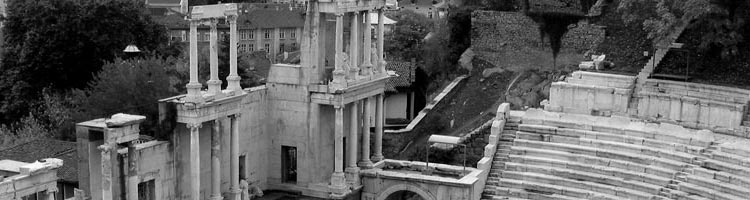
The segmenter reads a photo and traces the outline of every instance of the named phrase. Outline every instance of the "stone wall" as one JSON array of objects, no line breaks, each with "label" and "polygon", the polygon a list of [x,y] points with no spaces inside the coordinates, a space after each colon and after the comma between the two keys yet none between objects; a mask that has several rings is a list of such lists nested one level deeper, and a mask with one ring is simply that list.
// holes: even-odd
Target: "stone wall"
[{"label": "stone wall", "polygon": [[549,105],[544,106],[546,110],[560,112],[586,114],[609,115],[613,113],[623,113],[627,112],[629,100],[633,90],[635,82],[635,77],[631,76],[618,75],[580,71],[576,71],[564,81],[552,83],[550,91]]},{"label": "stone wall", "polygon": [[[549,46],[548,39],[542,40],[538,24],[529,17],[519,12],[476,11],[472,13],[472,33],[471,31],[472,48],[476,51],[499,51],[509,49],[515,49],[533,47]],[[562,39],[562,48],[567,50],[584,51],[589,49],[593,49],[604,40],[605,35],[605,31],[602,27],[584,22],[580,22],[577,24],[571,25],[568,31]]]},{"label": "stone wall", "polygon": [[[542,39],[539,27],[536,22],[522,13],[518,12],[476,11],[472,13],[471,47],[476,53],[478,58],[488,61],[497,66],[511,65],[506,67],[530,68],[522,65],[553,65],[549,39]],[[583,59],[583,54],[586,50],[595,49],[605,38],[605,28],[595,25],[582,22],[570,26],[569,30],[562,39],[561,53],[556,64],[572,64]],[[545,59],[539,59],[541,55]]]},{"label": "stone wall", "polygon": [[[423,174],[425,170],[428,166],[426,162],[391,160],[387,159],[382,162],[378,162],[374,169],[367,169],[360,171],[362,178],[362,194],[361,199],[368,200],[385,200],[390,195],[399,191],[408,191],[413,192],[423,199],[428,200],[471,200],[480,199],[479,193],[473,191],[482,191],[483,186],[478,184],[479,178],[481,171],[474,168],[458,166],[432,163],[429,163],[429,168],[432,174]],[[460,178],[437,175],[437,172],[455,172],[462,173]],[[396,166],[402,169],[390,169]]]},{"label": "stone wall", "polygon": [[[750,96],[750,91],[740,89],[718,86],[662,80],[648,79],[641,90],[636,95],[638,102],[638,115],[659,120],[675,122],[687,127],[698,128],[704,128],[728,133],[741,129],[741,126]],[[740,136],[746,137],[744,132]]]},{"label": "stone wall", "polygon": [[21,166],[19,170],[21,172],[16,175],[8,177],[0,177],[0,199],[27,199],[27,196],[37,193],[43,194],[39,198],[47,198],[50,194],[46,192],[53,191],[58,191],[57,186],[57,179],[58,181],[57,171],[63,164],[62,160],[54,158],[47,158],[44,163],[40,162],[37,162]]}]

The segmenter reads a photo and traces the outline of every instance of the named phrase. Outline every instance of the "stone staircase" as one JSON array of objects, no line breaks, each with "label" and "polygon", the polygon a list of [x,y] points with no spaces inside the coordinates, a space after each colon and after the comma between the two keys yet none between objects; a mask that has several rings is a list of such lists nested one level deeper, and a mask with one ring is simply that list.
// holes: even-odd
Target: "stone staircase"
[{"label": "stone staircase", "polygon": [[507,119],[504,129],[500,136],[497,149],[487,181],[487,182],[482,195],[482,199],[492,200],[511,199],[515,199],[510,197],[505,197],[499,196],[497,192],[494,188],[500,186],[500,175],[505,167],[505,163],[510,160],[509,156],[513,142],[516,137],[516,132],[521,121],[521,117],[514,117],[512,116]]},{"label": "stone staircase", "polygon": [[685,22],[685,25],[677,27],[676,31],[669,35],[666,40],[658,43],[657,48],[651,58],[644,66],[637,76],[636,85],[628,105],[628,114],[635,115],[637,114],[638,100],[635,94],[639,92],[643,85],[646,81],[651,75],[659,64],[667,54],[670,48],[671,44],[675,42],[685,29],[687,25]]}]

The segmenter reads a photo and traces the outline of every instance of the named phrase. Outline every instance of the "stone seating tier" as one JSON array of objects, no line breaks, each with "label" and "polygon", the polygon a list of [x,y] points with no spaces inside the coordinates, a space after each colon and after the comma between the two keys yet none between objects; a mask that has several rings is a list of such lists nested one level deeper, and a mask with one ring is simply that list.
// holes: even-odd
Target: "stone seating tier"
[{"label": "stone seating tier", "polygon": [[[550,127],[551,126],[521,124],[518,128],[523,131],[519,131],[519,138],[528,138],[533,140],[542,136],[525,131],[530,131],[549,133],[555,133],[561,136],[589,138],[599,140],[621,142],[631,144],[639,144],[643,146],[661,149],[672,150],[683,153],[676,153],[681,155],[679,161],[689,163],[697,157],[705,156],[703,152],[705,148],[689,145],[690,142],[672,137],[672,141],[677,141],[683,143],[674,143],[662,142],[662,140],[646,139],[639,139],[636,137],[618,135],[601,132],[580,130]],[[719,151],[710,155],[714,158],[703,161],[700,165],[713,169],[724,171],[744,177],[750,177],[750,161],[746,158],[733,154],[724,153]],[[706,144],[706,142],[696,142],[696,140],[690,140],[694,144],[699,143]],[[655,138],[660,138],[665,139],[662,137],[656,137],[661,134],[655,134]],[[652,152],[652,150],[642,150],[642,152]],[[611,147],[619,147],[617,144]],[[551,138],[556,138],[553,136],[547,136]],[[625,145],[632,147],[634,145]]]},{"label": "stone seating tier", "polygon": [[[746,189],[750,179],[750,161],[745,157],[749,151],[745,143],[730,145],[717,145],[716,140],[705,132],[688,130],[669,126],[644,128],[640,126],[633,127],[631,123],[624,126],[609,126],[605,124],[618,124],[599,120],[557,118],[547,116],[546,119],[525,118],[518,128],[517,137],[510,156],[510,161],[542,159],[557,159],[553,162],[542,162],[538,161],[529,163],[546,167],[550,164],[567,167],[566,161],[576,161],[597,166],[610,164],[602,161],[607,158],[591,159],[598,158],[597,154],[605,155],[613,153],[616,162],[636,162],[640,160],[626,154],[636,155],[643,158],[650,157],[654,165],[642,165],[665,173],[648,173],[669,180],[674,173],[674,184],[670,186],[677,191],[670,191],[672,198],[683,199],[741,199],[750,195],[750,191]],[[595,168],[578,168],[582,170],[590,170]],[[511,162],[505,166],[514,166]],[[555,154],[556,150],[564,152]],[[607,170],[599,170],[599,174]],[[608,149],[616,152],[607,152]]]},{"label": "stone seating tier", "polygon": [[[535,182],[522,180],[510,179],[502,179],[499,183],[499,188],[506,188],[519,189],[528,191],[536,193],[549,194],[555,194],[568,197],[570,197],[565,199],[592,199],[615,200],[623,199],[623,197],[615,196],[588,190],[571,187]],[[578,185],[575,183],[571,185]]]},{"label": "stone seating tier", "polygon": [[649,79],[643,84],[644,91],[648,91],[673,94],[704,99],[709,99],[726,102],[743,103],[750,101],[750,90],[719,86],[702,84],[680,82],[678,81],[661,80],[657,79]]},{"label": "stone seating tier", "polygon": [[[644,173],[632,172],[626,169],[619,169],[617,168],[599,165],[593,165],[586,163],[581,163],[558,160],[557,159],[543,158],[526,155],[511,155],[509,160],[514,163],[526,165],[553,167],[559,169],[565,169],[574,170],[569,173],[586,173],[582,175],[592,175],[603,176],[616,179],[608,181],[609,185],[615,185],[622,186],[628,184],[641,184],[645,183],[651,185],[656,185],[663,186],[670,183],[671,177],[660,177],[653,175]],[[510,168],[511,164],[509,162],[506,167]],[[527,166],[515,166],[518,167],[529,167]],[[634,189],[637,187],[628,187]]]},{"label": "stone seating tier", "polygon": [[520,146],[514,146],[512,154],[509,156],[518,155],[523,155],[527,157],[531,157],[551,159],[556,159],[560,161],[566,162],[570,165],[576,164],[583,165],[591,165],[591,167],[595,167],[604,168],[608,170],[619,170],[619,173],[629,173],[634,175],[631,178],[635,177],[640,178],[642,177],[644,182],[658,183],[667,180],[672,179],[676,173],[675,170],[663,168],[656,165],[646,165],[624,161],[580,154],[576,154],[567,152],[550,150],[524,147]]},{"label": "stone seating tier", "polygon": [[[605,173],[601,174],[583,171],[587,169],[565,168],[568,167],[576,167],[579,165],[572,165],[570,166],[553,162],[547,162],[542,159],[529,159],[521,157],[516,157],[512,162],[506,163],[506,171],[501,173],[501,177],[506,177],[505,174],[511,172],[533,173],[571,180],[585,181],[589,186],[591,190],[614,194],[614,190],[609,190],[612,186],[621,189],[630,194],[635,195],[649,196],[658,194],[663,185],[656,185],[628,179],[626,175],[619,177],[612,172],[608,175]],[[529,180],[527,178],[520,180]],[[670,183],[668,181],[664,185]]]},{"label": "stone seating tier", "polygon": [[[621,198],[642,199],[649,199],[659,192],[660,187],[651,186],[649,189],[645,184],[638,190],[630,187],[638,185],[616,185],[614,179],[609,179],[605,177],[568,170],[564,170],[527,165],[526,166],[512,165],[513,169],[506,170],[500,174],[501,179],[521,180],[532,183],[539,183],[553,185],[563,188],[568,188],[579,189],[612,196],[617,196]],[[653,189],[655,193],[644,192],[639,190],[648,190]],[[599,182],[611,182],[613,184],[604,184]]]},{"label": "stone seating tier", "polygon": [[[726,192],[739,196],[744,196],[750,193],[742,192],[744,190],[738,188],[738,186],[727,182],[721,182],[712,178],[707,178],[701,177],[691,178],[689,177],[687,182],[695,184],[701,187],[706,187],[710,188],[710,190]],[[721,161],[706,160],[703,165],[707,165],[712,169],[717,169],[730,172],[733,176],[730,177],[748,177],[747,174],[750,170],[742,169],[741,166],[737,166],[732,164],[720,162]],[[530,138],[537,138],[542,135],[536,135],[519,132],[519,138],[524,139],[524,135],[532,136]],[[541,162],[537,163],[533,163],[531,164],[544,165],[549,165],[548,162]],[[623,177],[619,175],[626,175],[624,174],[614,174],[614,177]],[[553,139],[552,142],[556,142]],[[519,141],[517,138],[517,142]],[[689,161],[693,159],[689,159]]]},{"label": "stone seating tier", "polygon": [[632,89],[635,84],[635,76],[618,75],[614,74],[601,73],[581,71],[576,71],[572,73],[571,72],[571,76],[566,78],[566,82],[571,83],[589,85],[594,85],[607,87],[611,87],[623,89]]}]

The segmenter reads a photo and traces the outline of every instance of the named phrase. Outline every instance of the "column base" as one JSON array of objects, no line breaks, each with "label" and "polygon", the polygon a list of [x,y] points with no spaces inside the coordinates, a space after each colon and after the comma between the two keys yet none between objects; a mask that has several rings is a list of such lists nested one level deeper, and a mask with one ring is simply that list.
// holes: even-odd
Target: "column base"
[{"label": "column base", "polygon": [[384,156],[382,155],[374,155],[372,158],[372,162],[378,162],[384,160]]},{"label": "column base", "polygon": [[218,195],[211,195],[210,198],[210,200],[223,200],[223,197],[220,195],[216,196]]},{"label": "column base", "polygon": [[208,82],[207,80],[208,89],[208,93],[216,96],[214,97],[216,98],[220,98],[219,96],[221,93],[221,87],[222,81],[220,80],[209,80]]},{"label": "column base", "polygon": [[226,78],[228,83],[227,86],[227,90],[235,91],[235,93],[239,91],[240,92],[242,92],[242,88],[240,84],[241,78],[240,76],[231,76],[231,75]]},{"label": "column base", "polygon": [[373,74],[372,67],[373,69],[373,65],[371,63],[367,62],[363,64],[360,67],[363,76],[368,76],[368,77]]},{"label": "column base", "polygon": [[345,169],[346,175],[346,183],[352,186],[360,185],[359,168],[357,167],[349,167]]},{"label": "column base", "polygon": [[345,197],[349,192],[350,191],[346,185],[345,181],[346,181],[344,172],[334,172],[331,177],[331,185],[329,185],[329,186],[331,193],[331,197],[334,198],[338,198]]},{"label": "column base", "polygon": [[373,162],[368,159],[369,160],[363,160],[358,162],[358,166],[365,169],[369,169],[374,167],[374,166]]},{"label": "column base", "polygon": [[203,103],[204,101],[203,96],[202,98],[201,92],[202,84],[198,83],[188,83],[186,86],[187,90],[187,94],[184,99],[185,102],[198,103]]},{"label": "column base", "polygon": [[241,200],[241,191],[240,189],[235,187],[236,188],[230,188],[229,194],[230,192],[229,199],[232,200]]}]

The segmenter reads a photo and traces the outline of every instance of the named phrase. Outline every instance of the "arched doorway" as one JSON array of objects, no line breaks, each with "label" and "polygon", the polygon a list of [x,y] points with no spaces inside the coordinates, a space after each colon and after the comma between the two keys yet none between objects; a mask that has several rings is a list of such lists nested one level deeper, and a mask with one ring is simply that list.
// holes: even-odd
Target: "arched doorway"
[{"label": "arched doorway", "polygon": [[399,185],[394,185],[384,190],[378,194],[376,200],[436,200],[436,198],[431,194],[417,185],[407,184],[397,184]]},{"label": "arched doorway", "polygon": [[402,191],[397,191],[391,194],[384,199],[387,200],[426,200],[423,198],[418,194],[414,192],[406,190],[400,190]]}]

